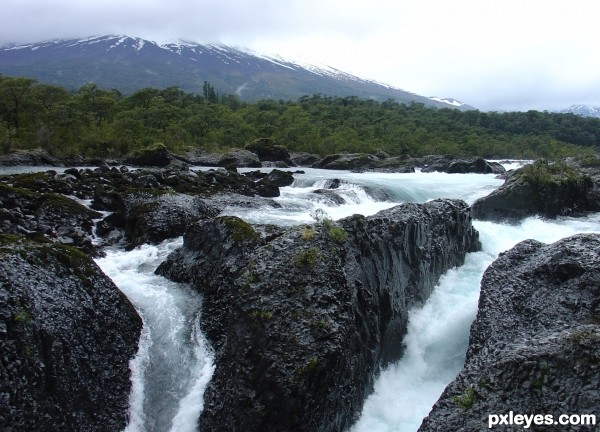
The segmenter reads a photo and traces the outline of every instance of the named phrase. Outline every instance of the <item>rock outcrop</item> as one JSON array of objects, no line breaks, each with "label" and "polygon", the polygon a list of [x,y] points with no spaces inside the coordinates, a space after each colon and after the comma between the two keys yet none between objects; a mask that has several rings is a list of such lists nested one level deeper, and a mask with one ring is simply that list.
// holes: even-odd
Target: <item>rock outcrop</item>
[{"label": "rock outcrop", "polygon": [[342,430],[351,425],[371,387],[379,366],[400,357],[409,308],[424,301],[430,294],[440,275],[450,268],[462,264],[466,253],[479,247],[478,236],[471,223],[468,207],[463,201],[437,200],[424,204],[405,204],[369,217],[356,215],[334,223],[327,219],[316,225],[286,229],[263,227],[257,230],[235,217],[221,217],[196,223],[184,234],[184,246],[169,257],[156,271],[174,280],[189,282],[204,294],[203,328],[216,349],[216,371],[206,391],[201,423],[203,430],[288,431],[323,431]]},{"label": "rock outcrop", "polygon": [[0,392],[0,429],[4,431],[110,431],[123,430],[128,420],[130,381],[129,362],[136,352],[141,329],[141,320],[128,300],[89,257],[73,247],[32,242],[16,235],[0,235]]},{"label": "rock outcrop", "polygon": [[155,146],[138,150],[125,159],[125,163],[131,165],[145,167],[166,167],[174,160],[173,156],[164,144],[157,144]]},{"label": "rock outcrop", "polygon": [[418,165],[422,167],[422,172],[444,172],[454,174],[470,173],[487,174],[504,174],[505,170],[502,165],[496,162],[489,162],[482,158],[471,158],[437,155],[423,157],[418,160]]},{"label": "rock outcrop", "polygon": [[[419,430],[425,432],[439,431],[444,432],[488,430],[490,414],[508,415],[511,410],[514,414],[537,415],[552,415],[557,422],[560,414],[598,414],[600,372],[600,234],[581,234],[548,245],[532,240],[522,242],[500,256],[486,271],[482,280],[478,314],[471,328],[469,347],[464,369],[446,389]],[[537,418],[541,423],[533,424],[530,430],[556,431],[573,430],[597,430],[590,426],[565,426],[545,423],[546,419]],[[514,430],[514,426],[497,426],[497,430]]]},{"label": "rock outcrop", "polygon": [[221,157],[218,162],[218,166],[224,167],[230,169],[241,167],[258,168],[263,167],[261,162],[256,154],[248,150],[234,150],[236,151],[231,151]]},{"label": "rock outcrop", "polygon": [[39,149],[25,150],[17,150],[9,154],[0,156],[0,166],[61,166],[62,162],[51,155],[45,150],[38,148]]},{"label": "rock outcrop", "polygon": [[[91,240],[94,220],[103,216],[99,213],[91,210],[74,200],[59,194],[50,192],[46,193],[35,192],[35,188],[27,189],[6,184],[0,183],[0,213],[2,221],[0,225],[0,234],[22,234],[33,238],[40,237],[65,244],[76,246],[89,253],[93,252],[94,248]],[[40,178],[45,174],[41,174],[36,177]],[[23,176],[15,177],[22,180]]]},{"label": "rock outcrop", "polygon": [[123,194],[120,198],[121,206],[99,224],[98,234],[104,237],[110,234],[115,229],[122,229],[128,249],[146,243],[151,243],[155,244],[167,239],[183,235],[189,225],[199,220],[214,217],[219,213],[219,209],[212,205],[205,199],[189,195],[170,192],[158,193],[151,193],[139,191]]},{"label": "rock outcrop", "polygon": [[316,168],[336,170],[365,170],[377,168],[381,165],[381,159],[374,155],[362,153],[340,153],[327,156],[313,165]]},{"label": "rock outcrop", "polygon": [[503,185],[487,196],[476,201],[471,208],[474,219],[515,222],[529,216],[538,215],[549,218],[577,215],[587,212],[600,210],[600,191],[591,178],[571,166],[560,163],[552,164],[540,159],[533,164],[527,165],[517,170],[508,177]]},{"label": "rock outcrop", "polygon": [[291,153],[290,156],[291,161],[297,166],[302,167],[309,167],[318,162],[322,158],[317,155],[309,153],[301,152],[303,153]]},{"label": "rock outcrop", "polygon": [[294,164],[291,160],[288,149],[284,146],[276,143],[268,138],[260,138],[246,145],[245,149],[255,153],[261,161],[276,162],[283,162],[288,166],[294,166]]}]

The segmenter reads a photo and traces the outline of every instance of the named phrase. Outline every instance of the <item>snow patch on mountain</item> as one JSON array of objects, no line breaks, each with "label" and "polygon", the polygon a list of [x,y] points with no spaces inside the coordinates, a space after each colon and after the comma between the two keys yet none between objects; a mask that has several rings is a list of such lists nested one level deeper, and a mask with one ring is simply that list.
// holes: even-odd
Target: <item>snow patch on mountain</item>
[{"label": "snow patch on mountain", "polygon": [[465,105],[465,103],[464,103],[452,98],[429,97],[429,99],[435,101],[447,104],[456,107],[460,107]]},{"label": "snow patch on mountain", "polygon": [[588,117],[593,117],[600,118],[600,106],[593,106],[581,104],[573,105],[567,109],[560,111],[563,113],[570,113],[581,116]]}]

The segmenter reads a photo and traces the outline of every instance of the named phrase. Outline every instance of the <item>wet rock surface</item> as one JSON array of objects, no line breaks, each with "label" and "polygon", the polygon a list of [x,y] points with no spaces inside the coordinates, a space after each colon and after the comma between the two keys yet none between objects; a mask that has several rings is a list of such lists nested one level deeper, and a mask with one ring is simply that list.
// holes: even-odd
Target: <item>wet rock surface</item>
[{"label": "wet rock surface", "polygon": [[102,217],[100,213],[91,210],[74,200],[53,192],[37,192],[33,190],[0,183],[0,212],[2,219],[0,226],[0,233],[25,235],[31,238],[45,238],[62,243],[76,246],[89,253],[94,253],[94,248],[91,241],[92,230],[96,219]]},{"label": "wet rock surface", "polygon": [[217,351],[217,369],[207,389],[201,423],[203,430],[290,431],[318,431],[341,430],[351,425],[369,391],[378,367],[400,357],[402,348],[399,343],[406,329],[408,308],[421,303],[428,297],[440,275],[449,268],[463,263],[465,254],[478,248],[477,232],[471,226],[468,206],[461,201],[439,200],[424,204],[405,204],[367,218],[358,215],[333,223],[326,220],[317,225],[291,228],[256,229],[235,217],[221,217],[196,223],[185,234],[183,247],[174,253],[159,267],[158,272],[174,280],[189,282],[204,294],[203,327]]},{"label": "wet rock surface", "polygon": [[129,362],[136,352],[141,329],[141,320],[128,300],[90,258],[75,248],[56,244],[33,242],[16,235],[0,235],[0,384],[0,429],[7,431],[110,431],[123,430],[128,420],[129,396],[131,388]]},{"label": "wet rock surface", "polygon": [[[597,414],[600,378],[600,234],[575,235],[550,245],[527,239],[503,254],[486,270],[481,283],[481,293],[477,317],[471,328],[469,347],[464,369],[446,389],[419,430],[424,432],[435,431],[467,431],[488,429],[488,414],[552,414],[557,421],[560,414]],[[581,430],[596,430],[591,426],[570,426],[541,424],[531,426],[530,430],[548,431]],[[514,430],[514,426],[495,426],[499,430]]]}]

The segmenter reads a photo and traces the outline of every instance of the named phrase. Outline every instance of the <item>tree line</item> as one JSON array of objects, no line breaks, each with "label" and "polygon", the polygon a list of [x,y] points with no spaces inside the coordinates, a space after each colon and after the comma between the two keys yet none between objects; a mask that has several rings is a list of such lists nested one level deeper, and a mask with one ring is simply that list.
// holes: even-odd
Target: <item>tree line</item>
[{"label": "tree line", "polygon": [[218,94],[210,83],[205,82],[202,95],[187,93],[175,86],[163,89],[145,88],[125,96],[117,90],[103,90],[92,84],[86,84],[73,93],[59,86],[44,84],[28,78],[0,76],[0,152],[6,153],[12,150],[42,147],[57,156],[80,155],[91,157],[118,157],[160,142],[172,151],[180,152],[190,148],[201,148],[211,152],[221,152],[241,147],[258,138],[269,138],[293,151],[325,155],[343,151],[370,153],[384,151],[393,156],[402,155],[450,154],[488,157],[551,158],[594,153],[600,149],[600,119],[537,111],[501,113],[430,108],[418,103],[403,104],[390,100],[382,102],[354,97],[342,97],[315,95],[302,97],[296,101],[264,100],[253,103],[243,102],[234,95]]}]

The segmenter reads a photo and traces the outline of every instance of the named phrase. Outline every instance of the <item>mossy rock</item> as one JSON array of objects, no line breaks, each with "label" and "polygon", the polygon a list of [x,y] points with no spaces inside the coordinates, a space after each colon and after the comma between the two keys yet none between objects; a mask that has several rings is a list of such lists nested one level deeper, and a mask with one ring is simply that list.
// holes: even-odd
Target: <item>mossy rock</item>
[{"label": "mossy rock", "polygon": [[12,186],[21,190],[25,189],[36,192],[40,192],[45,191],[50,189],[49,183],[52,179],[52,176],[47,172],[37,172],[35,173],[31,173],[21,174],[15,175],[10,178],[10,182]]},{"label": "mossy rock", "polygon": [[72,224],[86,228],[89,230],[93,224],[93,220],[102,217],[101,213],[89,209],[83,205],[73,200],[58,194],[43,194],[37,201],[36,217],[39,221],[59,225],[67,225]]},{"label": "mossy rock", "polygon": [[21,187],[11,186],[7,185],[9,184],[0,183],[0,198],[19,199],[29,199],[27,200],[33,199],[39,197],[39,193]]},{"label": "mossy rock", "polygon": [[0,234],[0,255],[17,253],[29,261],[44,266],[53,265],[57,263],[64,264],[61,267],[61,273],[70,273],[85,279],[97,274],[98,269],[92,258],[77,248],[70,246],[57,243],[32,241],[20,235],[4,234]]},{"label": "mossy rock", "polygon": [[256,242],[260,240],[260,234],[253,229],[251,225],[239,218],[234,216],[224,216],[220,218],[229,231],[233,240],[237,244],[252,243]]},{"label": "mossy rock", "polygon": [[570,165],[561,162],[551,163],[546,160],[536,160],[533,164],[529,164],[517,170],[515,174],[520,180],[525,182],[535,188],[543,188],[549,186],[571,183],[584,183],[586,176]]}]

